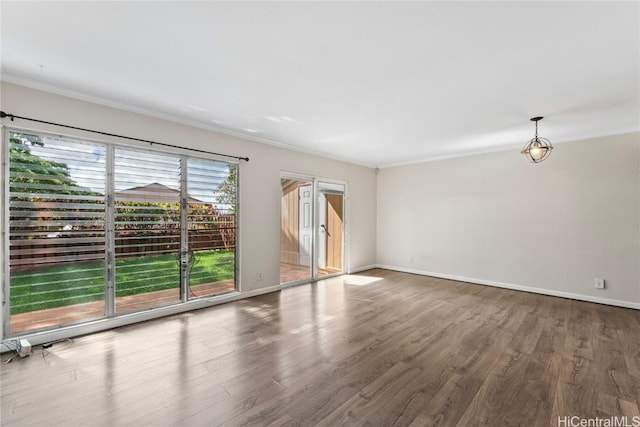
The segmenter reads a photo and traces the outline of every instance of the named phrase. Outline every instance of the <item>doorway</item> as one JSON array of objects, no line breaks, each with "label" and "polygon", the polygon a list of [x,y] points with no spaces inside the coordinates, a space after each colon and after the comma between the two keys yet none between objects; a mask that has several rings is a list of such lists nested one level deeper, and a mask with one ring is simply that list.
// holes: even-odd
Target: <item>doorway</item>
[{"label": "doorway", "polygon": [[282,174],[281,182],[280,283],[302,282],[335,274],[340,274],[344,271],[345,219],[345,184],[321,180],[311,177],[300,177],[288,174]]},{"label": "doorway", "polygon": [[312,268],[313,214],[313,181],[293,178],[281,177],[281,222],[280,245],[280,283],[310,279],[312,275]]}]

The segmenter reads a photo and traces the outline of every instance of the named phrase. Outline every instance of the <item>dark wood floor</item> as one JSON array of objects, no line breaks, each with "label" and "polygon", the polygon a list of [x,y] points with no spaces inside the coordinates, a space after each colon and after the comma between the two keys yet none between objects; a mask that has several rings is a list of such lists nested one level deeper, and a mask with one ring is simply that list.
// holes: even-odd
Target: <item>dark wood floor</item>
[{"label": "dark wood floor", "polygon": [[30,357],[1,365],[2,426],[151,425],[207,426],[218,425],[375,425],[558,426],[558,416],[601,417],[640,416],[640,315],[638,311],[381,270],[373,270],[360,274],[384,280],[351,279],[343,276],[258,297],[75,339],[73,343],[60,343],[45,352],[38,347]]}]

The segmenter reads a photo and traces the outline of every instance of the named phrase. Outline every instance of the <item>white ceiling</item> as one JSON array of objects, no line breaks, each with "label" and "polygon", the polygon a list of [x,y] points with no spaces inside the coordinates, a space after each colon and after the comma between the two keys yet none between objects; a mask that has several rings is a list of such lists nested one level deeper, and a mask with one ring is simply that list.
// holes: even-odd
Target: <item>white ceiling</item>
[{"label": "white ceiling", "polygon": [[555,142],[640,130],[640,2],[130,2],[1,2],[1,79],[192,124],[371,166],[384,166],[424,160],[511,149],[517,152],[533,135],[532,116],[543,115],[539,133]]}]

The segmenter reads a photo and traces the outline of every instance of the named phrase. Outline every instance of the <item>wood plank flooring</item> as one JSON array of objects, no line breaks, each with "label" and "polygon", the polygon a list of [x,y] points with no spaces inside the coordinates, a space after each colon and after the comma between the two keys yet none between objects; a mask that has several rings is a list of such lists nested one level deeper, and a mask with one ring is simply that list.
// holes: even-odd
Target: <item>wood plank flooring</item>
[{"label": "wood plank flooring", "polygon": [[360,278],[338,277],[236,302],[78,338],[72,343],[59,343],[44,351],[38,346],[30,357],[1,364],[1,425],[6,426],[44,425],[85,426],[245,426],[343,425],[398,426],[558,426],[558,417],[577,416],[586,419],[627,416],[628,423],[640,418],[640,311],[613,307],[383,270],[361,272]]}]

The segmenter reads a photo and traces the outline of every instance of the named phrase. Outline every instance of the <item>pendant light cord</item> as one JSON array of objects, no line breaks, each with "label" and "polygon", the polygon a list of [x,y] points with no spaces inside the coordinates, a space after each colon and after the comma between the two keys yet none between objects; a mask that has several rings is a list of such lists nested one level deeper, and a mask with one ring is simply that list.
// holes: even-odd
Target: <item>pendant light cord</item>
[{"label": "pendant light cord", "polygon": [[243,157],[225,154],[192,148],[183,147],[171,144],[165,143],[122,135],[106,132],[84,128],[47,121],[10,114],[0,110],[0,118],[4,118],[9,117],[11,121],[18,119],[67,128],[77,130],[98,134],[106,136],[115,137],[135,141],[148,143],[154,145],[162,146],[208,154],[241,160],[249,162],[249,157]]}]

